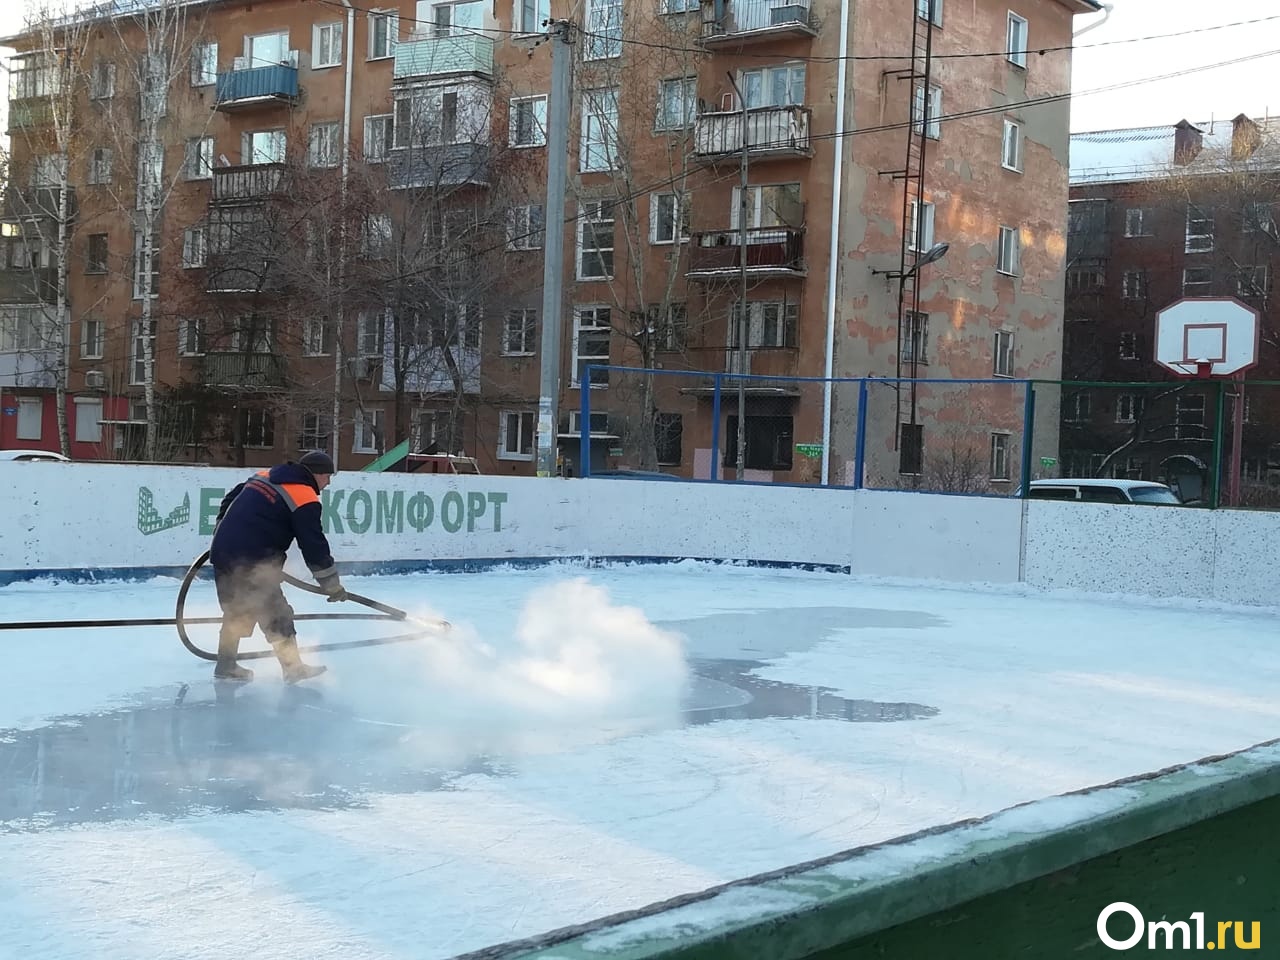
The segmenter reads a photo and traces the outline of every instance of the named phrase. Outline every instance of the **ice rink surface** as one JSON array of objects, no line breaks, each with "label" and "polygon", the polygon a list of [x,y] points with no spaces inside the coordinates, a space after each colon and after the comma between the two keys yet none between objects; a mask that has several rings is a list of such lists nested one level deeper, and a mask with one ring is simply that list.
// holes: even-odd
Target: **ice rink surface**
[{"label": "ice rink surface", "polygon": [[[245,687],[214,686],[210,666],[183,650],[170,627],[0,633],[6,667],[0,678],[0,958],[165,958],[443,958],[1036,799],[1239,749],[1278,736],[1280,645],[1274,610],[862,581],[841,575],[688,564],[583,569],[568,563],[534,570],[351,579],[347,587],[419,614],[446,616],[457,629],[430,641],[317,655],[331,671],[305,688],[285,688],[273,660],[252,662],[259,678]],[[0,620],[171,616],[176,582],[157,580],[138,584],[22,584],[0,588]],[[392,624],[304,624],[303,643],[399,632]],[[212,587],[196,585],[192,614],[211,613]],[[300,612],[333,610],[314,598],[290,594]],[[205,648],[215,647],[213,626],[192,630]]]}]

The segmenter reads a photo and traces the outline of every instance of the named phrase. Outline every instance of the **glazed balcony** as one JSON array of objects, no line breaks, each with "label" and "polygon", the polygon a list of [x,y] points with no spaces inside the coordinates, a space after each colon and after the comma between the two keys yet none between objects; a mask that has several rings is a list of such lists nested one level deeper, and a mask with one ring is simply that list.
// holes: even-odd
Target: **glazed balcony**
[{"label": "glazed balcony", "polygon": [[284,361],[278,356],[262,353],[226,352],[210,352],[196,360],[202,382],[206,385],[247,389],[267,389],[286,386],[286,373]]},{"label": "glazed balcony", "polygon": [[389,155],[389,184],[392,189],[415,188],[427,188],[435,186],[455,186],[464,184],[487,185],[489,173],[489,149],[486,144],[472,143],[453,143],[393,149]]},{"label": "glazed balcony", "polygon": [[35,97],[9,101],[8,116],[8,127],[10,131],[38,129],[51,126],[53,121],[52,99],[45,97]]},{"label": "glazed balcony", "polygon": [[0,270],[0,303],[12,304],[17,303],[57,302],[57,268],[14,268]]},{"label": "glazed balcony", "polygon": [[[799,106],[749,108],[745,114],[748,156],[756,159],[811,157],[810,132],[811,109]],[[699,114],[694,135],[694,156],[708,162],[731,158],[736,160],[742,150],[744,113],[740,110]]]},{"label": "glazed balcony", "polygon": [[454,35],[402,40],[396,45],[394,54],[393,81],[398,82],[447,76],[471,74],[491,79],[494,74],[494,40],[471,34]]},{"label": "glazed balcony", "polygon": [[[60,191],[58,187],[42,187],[9,187],[4,191],[3,218],[8,221],[37,220],[58,220],[60,211]],[[66,191],[66,213],[68,221],[75,218],[77,211],[77,196],[74,188],[68,187]]]},{"label": "glazed balcony", "polygon": [[[287,64],[270,64],[263,66],[239,68],[217,74],[215,93],[215,109],[223,111],[236,111],[254,108],[293,104],[297,101],[299,92],[297,67]],[[239,66],[246,58],[235,58]]]},{"label": "glazed balcony", "polygon": [[748,277],[756,279],[775,277],[803,277],[808,273],[803,254],[804,229],[788,227],[758,227],[747,229],[745,247],[738,229],[696,232],[690,237],[688,278],[696,280],[728,279],[740,275],[745,257],[745,271]]},{"label": "glazed balcony", "polygon": [[815,37],[818,30],[812,24],[809,0],[794,0],[788,3],[766,0],[711,0],[702,4],[702,23],[701,40],[705,47],[736,47],[775,42],[782,39]]}]

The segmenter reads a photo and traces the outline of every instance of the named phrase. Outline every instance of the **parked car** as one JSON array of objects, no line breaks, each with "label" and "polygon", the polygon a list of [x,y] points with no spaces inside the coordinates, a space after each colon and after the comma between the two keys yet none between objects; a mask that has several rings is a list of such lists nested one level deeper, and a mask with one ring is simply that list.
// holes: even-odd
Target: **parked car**
[{"label": "parked car", "polygon": [[1158,482],[1105,478],[1063,478],[1031,481],[1029,495],[1030,499],[1059,500],[1107,503],[1128,503],[1154,505],[1184,505],[1169,486]]},{"label": "parked car", "polygon": [[9,461],[48,461],[71,462],[69,458],[59,453],[51,451],[24,449],[18,449],[6,450],[0,449],[0,462]]}]

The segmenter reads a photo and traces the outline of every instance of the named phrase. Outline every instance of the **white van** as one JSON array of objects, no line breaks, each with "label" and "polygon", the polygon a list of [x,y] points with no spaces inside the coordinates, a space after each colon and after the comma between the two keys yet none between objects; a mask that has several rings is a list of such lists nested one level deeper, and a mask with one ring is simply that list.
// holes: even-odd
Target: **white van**
[{"label": "white van", "polygon": [[1107,503],[1127,503],[1157,505],[1183,505],[1169,486],[1157,482],[1122,479],[1096,478],[1063,478],[1031,481],[1029,495],[1030,499],[1062,500]]}]

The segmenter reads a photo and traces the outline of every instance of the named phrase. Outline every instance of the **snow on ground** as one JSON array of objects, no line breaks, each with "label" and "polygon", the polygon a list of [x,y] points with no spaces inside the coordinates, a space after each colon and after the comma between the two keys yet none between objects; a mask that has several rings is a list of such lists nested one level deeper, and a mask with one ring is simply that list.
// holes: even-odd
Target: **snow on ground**
[{"label": "snow on ground", "polygon": [[[254,684],[217,695],[207,665],[183,651],[169,628],[2,634],[7,668],[0,685],[0,957],[147,960],[184,957],[439,958],[609,914],[868,843],[1275,738],[1280,712],[1273,695],[1280,667],[1274,611],[869,582],[836,575],[686,564],[584,569],[568,564],[527,571],[352,579],[349,588],[419,613],[449,617],[457,632],[434,642],[319,654],[332,669],[308,691],[283,687],[273,661],[257,661]],[[169,615],[176,584],[159,580],[137,584],[24,584],[0,588],[0,620]],[[307,624],[303,642],[398,632],[391,624]],[[212,610],[212,589],[199,584],[193,613]],[[298,610],[334,610],[311,597],[298,598]],[[192,631],[210,649],[214,627]]]}]

